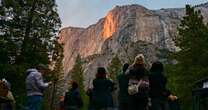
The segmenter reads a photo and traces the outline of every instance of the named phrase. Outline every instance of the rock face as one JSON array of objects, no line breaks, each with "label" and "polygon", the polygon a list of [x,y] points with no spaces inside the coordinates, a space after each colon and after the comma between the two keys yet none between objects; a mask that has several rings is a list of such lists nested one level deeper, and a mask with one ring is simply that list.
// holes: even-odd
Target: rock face
[{"label": "rock face", "polygon": [[[180,19],[184,16],[185,12],[184,8],[171,9],[149,10],[143,6],[137,5],[127,5],[125,6],[117,6],[107,14],[104,18],[100,19],[97,23],[92,25],[87,28],[82,28],[68,27],[61,29],[59,35],[60,37],[59,42],[64,44],[64,62],[63,60],[64,67],[64,71],[67,77],[71,70],[73,66],[76,57],[79,53],[85,61],[84,67],[85,69],[84,74],[85,80],[85,84],[88,85],[94,77],[96,70],[97,66],[107,66],[111,60],[114,55],[118,55],[122,63],[132,61],[137,54],[142,53],[144,54],[147,62],[147,65],[153,61],[158,59],[165,60],[163,57],[166,57],[162,54],[161,50],[165,50],[174,51],[177,49],[174,45],[173,39],[176,33],[176,29],[180,22]],[[208,19],[208,3],[199,5],[195,8],[201,10],[206,22]]]}]

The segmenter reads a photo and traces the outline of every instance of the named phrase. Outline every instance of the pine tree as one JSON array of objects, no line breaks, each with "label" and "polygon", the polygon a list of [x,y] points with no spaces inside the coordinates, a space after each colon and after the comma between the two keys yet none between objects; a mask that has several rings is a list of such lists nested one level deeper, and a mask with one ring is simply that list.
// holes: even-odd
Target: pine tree
[{"label": "pine tree", "polygon": [[49,58],[54,50],[53,44],[56,39],[57,32],[60,26],[60,20],[57,11],[57,7],[54,0],[1,0],[0,7],[0,49],[0,77],[6,77],[11,83],[14,95],[18,104],[22,102],[25,95],[25,84],[24,80],[26,76],[25,75],[25,70],[36,65],[40,63],[49,64]]},{"label": "pine tree", "polygon": [[186,7],[186,16],[184,17],[183,18],[179,27],[178,28],[179,35],[176,38],[176,46],[180,47],[181,51],[178,52],[176,56],[177,60],[179,60],[182,65],[188,65],[186,66],[193,65],[207,66],[207,56],[208,52],[207,50],[208,46],[207,41],[208,43],[208,32],[207,34],[208,29],[206,25],[203,22],[203,16],[202,16],[200,11],[194,11],[194,8],[193,8],[188,5]]},{"label": "pine tree", "polygon": [[84,80],[83,75],[84,71],[82,66],[83,64],[83,62],[80,55],[77,55],[75,63],[70,73],[71,73],[71,78],[72,80],[77,82],[79,87],[80,88],[78,88],[84,103],[84,105],[83,110],[86,110],[87,108],[88,101],[87,96],[84,89]]},{"label": "pine tree", "polygon": [[[3,16],[1,18],[1,23],[3,24],[1,28],[1,32],[3,33],[3,37],[8,41],[12,42],[14,48],[12,52],[14,55],[13,59],[16,64],[28,63],[29,65],[33,65],[33,66],[39,63],[45,63],[45,64],[49,63],[48,54],[48,53],[52,47],[52,43],[55,37],[60,26],[60,21],[59,17],[57,13],[57,7],[54,0],[2,0],[1,12]],[[39,60],[34,60],[35,58]]]},{"label": "pine tree", "polygon": [[[109,73],[107,73],[111,76],[109,76],[112,80],[114,83],[114,87],[117,88],[118,88],[118,84],[117,77],[120,72],[121,74],[121,71],[122,65],[120,60],[116,54],[112,59],[111,62],[107,68],[107,69]],[[113,102],[115,106],[118,106],[118,98],[117,100],[118,96],[118,89],[112,92],[113,99]]]},{"label": "pine tree", "polygon": [[198,80],[207,76],[208,69],[208,42],[208,27],[203,22],[203,18],[200,12],[201,11],[195,11],[194,8],[187,5],[186,8],[186,14],[181,21],[181,23],[179,27],[178,28],[178,35],[175,40],[176,44],[180,49],[181,50],[177,52],[172,54],[173,58],[177,60],[179,62],[175,65],[171,66],[168,70],[169,74],[168,73],[170,84],[171,82],[170,87],[179,96],[182,103],[182,109],[187,110],[191,109],[191,92],[193,88],[194,83]]},{"label": "pine tree", "polygon": [[64,92],[63,94],[65,87],[64,89],[65,85],[64,75],[63,66],[63,56],[64,58],[63,51],[63,45],[59,44],[58,41],[55,41],[54,43],[54,47],[53,51],[54,49],[52,56],[52,63],[50,63],[54,65],[53,74],[52,72],[53,76],[53,82],[51,102],[51,108],[54,108],[57,107],[53,105],[58,105],[60,97],[59,99],[59,97],[64,95]]},{"label": "pine tree", "polygon": [[84,88],[83,81],[83,74],[82,61],[80,55],[77,55],[77,57],[75,63],[71,72],[71,78],[72,80],[77,82],[79,86],[79,88],[80,90]]},{"label": "pine tree", "polygon": [[121,72],[122,65],[120,60],[116,54],[112,59],[110,64],[107,69],[110,75],[110,78],[114,81],[116,81],[116,78],[119,73],[120,72]]},{"label": "pine tree", "polygon": [[9,11],[8,6],[4,3],[2,2],[4,1],[0,1],[0,49],[1,47],[0,52],[0,63],[1,65],[10,64],[12,63],[12,59],[10,58],[14,58],[16,49],[17,49],[17,47],[14,43],[14,42],[11,37],[7,36],[9,35],[9,31],[11,22],[10,16],[12,16],[11,12],[10,14]]},{"label": "pine tree", "polygon": [[[63,51],[63,45],[58,43],[56,40],[54,43],[54,50],[53,48],[54,52],[53,50],[52,54],[51,58],[52,56],[51,60],[52,62],[51,63],[54,67],[53,72],[54,72],[53,76],[54,74],[54,78],[58,78],[61,72],[62,74],[63,72],[63,56],[64,58]],[[59,79],[54,79],[55,81]]]}]

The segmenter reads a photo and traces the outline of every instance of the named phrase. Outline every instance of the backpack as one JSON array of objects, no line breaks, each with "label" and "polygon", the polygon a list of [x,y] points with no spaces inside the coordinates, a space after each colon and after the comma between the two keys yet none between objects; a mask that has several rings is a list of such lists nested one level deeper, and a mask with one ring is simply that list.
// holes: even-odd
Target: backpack
[{"label": "backpack", "polygon": [[134,68],[133,66],[129,68],[127,72],[127,74],[129,78],[129,83],[128,81],[129,86],[128,87],[128,91],[129,95],[133,95],[141,92],[141,93],[145,91],[149,88],[149,82],[148,78],[146,74],[146,69],[144,68]]},{"label": "backpack", "polygon": [[133,95],[138,93],[139,89],[139,84],[138,80],[133,79],[129,79],[129,83],[128,90],[129,95]]},{"label": "backpack", "polygon": [[129,95],[134,95],[140,92],[143,92],[149,89],[149,80],[145,79],[140,79],[139,81],[135,79],[129,79],[129,83],[128,90]]},{"label": "backpack", "polygon": [[64,102],[64,106],[67,108],[70,107],[68,108],[73,107],[78,107],[79,108],[83,106],[83,103],[81,98],[78,93],[79,92],[72,91],[70,91],[66,93]]}]

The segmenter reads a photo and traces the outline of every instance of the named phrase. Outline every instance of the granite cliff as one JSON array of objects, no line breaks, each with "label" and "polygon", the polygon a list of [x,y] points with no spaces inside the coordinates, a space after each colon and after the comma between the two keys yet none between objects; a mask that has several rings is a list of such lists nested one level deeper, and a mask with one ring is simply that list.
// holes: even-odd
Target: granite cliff
[{"label": "granite cliff", "polygon": [[[87,28],[69,27],[64,28],[60,30],[59,37],[59,42],[64,44],[64,57],[63,64],[64,68],[65,78],[68,79],[68,74],[72,68],[76,57],[79,53],[85,61],[84,67],[85,69],[84,74],[85,80],[85,84],[88,85],[94,77],[97,66],[107,66],[111,60],[113,56],[118,55],[120,59],[123,63],[130,61],[139,53],[143,53],[146,59],[147,65],[154,61],[158,59],[166,61],[165,56],[161,50],[176,51],[177,49],[174,45],[173,39],[177,32],[177,27],[180,23],[180,19],[185,15],[185,9],[183,8],[162,9],[158,10],[150,10],[142,6],[138,5],[128,5],[124,6],[117,6],[109,12],[105,17],[101,19],[95,24],[91,25]],[[195,6],[197,10],[201,10],[203,16],[206,23],[208,20],[208,3],[199,5]]]}]

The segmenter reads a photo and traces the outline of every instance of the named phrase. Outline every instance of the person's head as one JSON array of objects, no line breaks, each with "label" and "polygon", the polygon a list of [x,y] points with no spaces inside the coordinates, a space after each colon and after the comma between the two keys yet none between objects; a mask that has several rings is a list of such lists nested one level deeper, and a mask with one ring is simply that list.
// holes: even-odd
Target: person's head
[{"label": "person's head", "polygon": [[42,64],[38,64],[36,67],[36,68],[41,74],[45,74],[48,68],[46,65]]},{"label": "person's head", "polygon": [[59,101],[64,101],[64,96],[60,96],[59,99]]},{"label": "person's head", "polygon": [[5,87],[9,90],[11,90],[11,84],[4,78],[3,77],[2,81],[5,85]]},{"label": "person's head", "polygon": [[123,65],[123,72],[126,72],[127,68],[128,70],[129,65],[130,64],[126,63]]},{"label": "person's head", "polygon": [[73,89],[77,89],[78,87],[78,85],[76,81],[72,81],[71,84],[71,88]]},{"label": "person's head", "polygon": [[151,72],[163,72],[164,70],[163,64],[161,62],[157,61],[153,63],[151,68],[150,71]]},{"label": "person's head", "polygon": [[144,65],[145,64],[144,55],[142,54],[138,54],[135,58],[133,65]]},{"label": "person's head", "polygon": [[96,77],[99,78],[105,78],[106,76],[106,71],[104,67],[99,67],[98,66],[97,71]]}]

